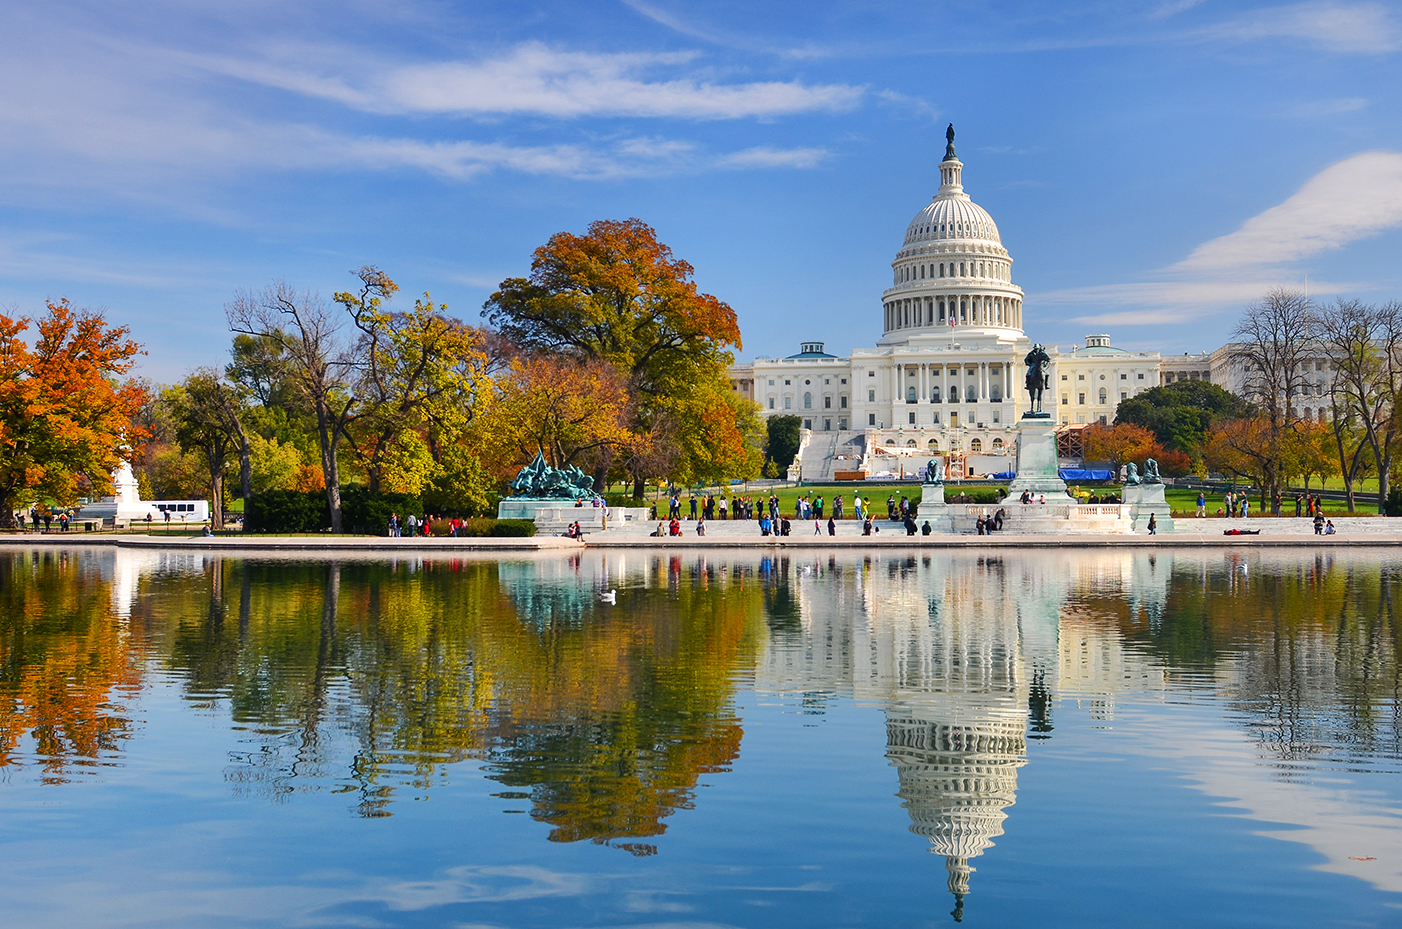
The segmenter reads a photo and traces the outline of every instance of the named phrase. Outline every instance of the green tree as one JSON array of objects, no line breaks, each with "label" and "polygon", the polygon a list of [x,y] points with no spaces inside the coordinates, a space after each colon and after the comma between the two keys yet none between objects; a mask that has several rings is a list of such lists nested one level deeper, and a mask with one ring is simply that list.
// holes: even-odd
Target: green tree
[{"label": "green tree", "polygon": [[1115,422],[1133,424],[1149,430],[1163,447],[1191,454],[1203,445],[1209,429],[1216,423],[1249,415],[1249,405],[1239,397],[1214,384],[1199,380],[1187,380],[1153,388],[1123,401],[1118,405]]},{"label": "green tree", "polygon": [[362,291],[337,293],[333,299],[344,307],[361,334],[357,350],[354,390],[360,402],[347,430],[351,450],[365,472],[371,492],[383,490],[389,477],[393,491],[416,494],[430,481],[438,466],[424,437],[431,436],[438,442],[453,441],[470,423],[480,397],[491,384],[486,374],[488,359],[482,349],[478,332],[445,314],[446,308],[435,304],[426,292],[408,313],[392,313],[382,307],[380,297],[394,293],[394,283],[374,268],[361,268]]},{"label": "green tree", "polygon": [[770,416],[767,421],[767,435],[766,452],[768,460],[774,462],[779,472],[789,467],[799,450],[800,438],[801,418],[795,415]]},{"label": "green tree", "polygon": [[[230,327],[237,334],[275,343],[286,360],[292,383],[314,413],[322,473],[334,533],[342,530],[339,452],[358,399],[349,387],[354,361],[351,349],[340,340],[341,321],[322,300],[308,293],[299,293],[285,283],[277,283],[256,294],[249,292],[239,294],[225,307]],[[374,284],[376,307],[387,291],[387,284]]]},{"label": "green tree", "polygon": [[206,368],[191,372],[179,386],[164,393],[163,397],[170,405],[177,424],[176,436],[183,451],[199,453],[208,471],[212,527],[217,530],[223,529],[224,495],[224,476],[230,457],[236,455],[240,463],[245,493],[251,496],[251,469],[247,435],[240,421],[241,401],[234,386],[225,382],[218,371]]},{"label": "green tree", "polygon": [[266,439],[254,433],[250,438],[252,480],[255,492],[259,493],[270,490],[290,490],[296,487],[298,473],[304,463],[301,452],[294,444],[280,443],[276,438]]}]

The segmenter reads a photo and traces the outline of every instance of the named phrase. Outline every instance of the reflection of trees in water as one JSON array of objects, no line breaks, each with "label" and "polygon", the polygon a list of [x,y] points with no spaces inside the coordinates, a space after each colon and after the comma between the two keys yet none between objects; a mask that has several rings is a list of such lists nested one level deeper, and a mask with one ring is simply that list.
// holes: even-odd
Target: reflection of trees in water
[{"label": "reflection of trees in water", "polygon": [[732,675],[752,661],[762,584],[754,566],[655,559],[644,574],[645,588],[619,590],[618,606],[602,606],[578,561],[515,564],[501,577],[496,562],[286,563],[215,559],[201,581],[151,578],[139,610],[164,626],[162,648],[196,706],[226,699],[248,745],[226,772],[238,791],[281,797],[305,789],[354,793],[361,816],[388,815],[399,792],[428,793],[448,766],[467,757],[486,760],[490,776],[512,787],[530,787],[534,817],[551,825],[553,840],[611,842],[645,855],[652,847],[631,840],[661,834],[665,815],[687,806],[699,775],[728,766],[737,753],[742,729],[731,708]]},{"label": "reflection of trees in water", "polygon": [[132,696],[140,685],[139,649],[134,648],[124,626],[111,612],[110,581],[104,580],[89,553],[49,549],[41,552],[7,552],[0,555],[0,767],[23,763],[22,740],[28,734],[45,783],[63,783],[80,770],[105,763],[135,728],[122,698]]},{"label": "reflection of trees in water", "polygon": [[[1195,562],[1177,566],[1170,577],[1168,605],[1155,628],[1124,618],[1119,628],[1127,644],[1150,649],[1172,667],[1207,672],[1213,688],[1224,694],[1259,741],[1264,757],[1281,765],[1285,774],[1297,763],[1333,759],[1346,764],[1372,764],[1381,759],[1402,760],[1402,673],[1398,672],[1399,630],[1394,591],[1402,578],[1398,565],[1367,557],[1321,555],[1297,562],[1226,557],[1221,565]],[[1101,609],[1113,608],[1108,597]]]},{"label": "reflection of trees in water", "polygon": [[490,715],[493,725],[486,755],[490,776],[508,786],[530,788],[534,817],[552,826],[552,841],[588,840],[618,845],[636,854],[651,854],[656,847],[636,840],[660,835],[672,810],[689,806],[699,775],[725,769],[738,754],[742,728],[731,707],[733,673],[752,662],[763,579],[751,568],[699,560],[684,568],[679,558],[652,558],[644,571],[643,587],[618,591],[618,608],[595,609],[587,621],[562,627],[487,616],[482,625],[483,658],[502,670]]}]

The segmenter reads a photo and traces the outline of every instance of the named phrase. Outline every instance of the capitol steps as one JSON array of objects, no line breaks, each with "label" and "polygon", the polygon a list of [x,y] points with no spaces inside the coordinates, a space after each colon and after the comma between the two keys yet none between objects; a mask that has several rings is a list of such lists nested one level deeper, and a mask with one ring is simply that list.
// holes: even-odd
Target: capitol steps
[{"label": "capitol steps", "polygon": [[810,432],[799,453],[800,471],[800,479],[807,483],[825,483],[832,482],[839,432]]}]

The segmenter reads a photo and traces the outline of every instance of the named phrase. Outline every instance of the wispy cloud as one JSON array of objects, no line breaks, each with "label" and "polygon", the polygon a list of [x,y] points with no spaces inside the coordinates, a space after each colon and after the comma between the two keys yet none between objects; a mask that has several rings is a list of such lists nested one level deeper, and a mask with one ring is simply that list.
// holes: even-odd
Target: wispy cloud
[{"label": "wispy cloud", "polygon": [[367,168],[408,167],[423,169],[447,178],[466,179],[494,170],[585,179],[605,179],[664,175],[687,171],[744,168],[809,168],[828,156],[827,150],[811,148],[754,148],[726,154],[705,153],[689,142],[652,138],[626,139],[608,146],[566,145],[537,147],[468,142],[427,142],[411,139],[370,139],[353,140],[341,147],[345,158]]},{"label": "wispy cloud", "polygon": [[568,138],[553,130],[547,143],[532,125],[486,130],[449,123],[318,120],[304,110],[298,119],[263,114],[209,90],[211,70],[245,79],[371,112],[409,112],[422,115],[523,115],[613,113],[772,117],[786,111],[856,100],[862,92],[853,88],[811,88],[795,83],[721,84],[692,80],[649,82],[628,76],[638,69],[683,66],[693,55],[612,56],[553,54],[540,45],[521,46],[505,58],[436,78],[432,69],[369,67],[366,71],[386,75],[371,87],[357,87],[328,64],[335,54],[302,48],[302,70],[182,52],[140,54],[128,44],[66,33],[47,44],[65,43],[84,51],[41,82],[27,79],[43,62],[42,43],[0,60],[0,85],[15,92],[0,94],[0,168],[20,198],[64,188],[105,189],[122,197],[166,204],[187,212],[208,198],[187,196],[192,188],[230,177],[264,172],[419,170],[450,180],[469,180],[494,172],[599,180],[733,169],[798,169],[812,167],[829,154],[822,148],[759,144],[769,131],[732,151],[663,133],[579,132]]},{"label": "wispy cloud", "polygon": [[[1285,201],[1249,219],[1237,231],[1199,245],[1187,258],[1163,271],[1164,280],[1067,289],[1031,295],[1028,300],[1040,306],[1078,308],[1085,312],[1071,318],[1074,322],[1099,325],[1160,325],[1186,323],[1256,299],[1273,286],[1303,287],[1303,273],[1289,267],[1291,263],[1402,225],[1402,153],[1365,152],[1325,168]],[[1371,289],[1367,283],[1311,279],[1308,286],[1312,296],[1331,296]]]},{"label": "wispy cloud", "polygon": [[1259,9],[1201,30],[1202,38],[1236,41],[1251,41],[1277,39],[1292,39],[1323,47],[1332,51],[1377,54],[1402,48],[1402,31],[1394,20],[1394,11],[1381,3],[1311,2]]},{"label": "wispy cloud", "polygon": [[1288,116],[1304,119],[1315,119],[1343,114],[1360,112],[1368,108],[1369,102],[1366,98],[1351,97],[1303,102],[1290,107],[1285,111]]},{"label": "wispy cloud", "polygon": [[[811,85],[796,81],[725,83],[684,75],[655,77],[659,69],[673,71],[696,60],[696,53],[590,53],[554,48],[538,42],[526,42],[497,58],[409,65],[384,64],[369,71],[370,77],[308,69],[299,51],[298,66],[277,61],[223,57],[182,56],[188,64],[241,79],[379,114],[431,114],[484,117],[524,114],[569,119],[583,117],[631,117],[703,120],[774,117],[808,112],[846,110],[860,103],[865,88],[842,84]],[[359,59],[358,55],[333,56],[336,63]]]},{"label": "wispy cloud", "polygon": [[717,167],[730,168],[811,168],[832,154],[823,148],[805,148],[779,149],[767,147],[756,147],[722,157],[716,161]]},{"label": "wispy cloud", "polygon": [[[1028,301],[1036,306],[1053,308],[1066,307],[1091,311],[1069,318],[1072,322],[1101,325],[1170,325],[1188,322],[1206,317],[1227,306],[1239,306],[1259,298],[1270,288],[1280,286],[1301,287],[1301,280],[1262,276],[1245,280],[1203,280],[1130,283],[1067,289],[1028,295]],[[1309,287],[1312,296],[1327,296],[1357,291],[1359,284],[1310,280]]]},{"label": "wispy cloud", "polygon": [[1284,202],[1246,221],[1239,230],[1201,245],[1174,268],[1184,271],[1205,271],[1276,264],[1298,260],[1402,225],[1402,152],[1364,152],[1330,166],[1309,180],[1300,190]]}]

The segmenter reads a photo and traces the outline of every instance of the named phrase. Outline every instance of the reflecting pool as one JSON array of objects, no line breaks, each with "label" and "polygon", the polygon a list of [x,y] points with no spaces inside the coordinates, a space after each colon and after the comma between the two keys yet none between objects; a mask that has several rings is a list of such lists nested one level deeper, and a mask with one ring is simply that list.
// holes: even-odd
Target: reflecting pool
[{"label": "reflecting pool", "polygon": [[922,927],[927,926],[1402,926],[1402,692],[1394,595],[1402,571],[1387,553],[1064,551],[991,557],[962,552],[590,552],[517,558],[234,558],[199,552],[0,547],[0,912],[4,926]]}]

